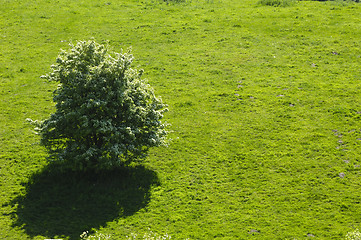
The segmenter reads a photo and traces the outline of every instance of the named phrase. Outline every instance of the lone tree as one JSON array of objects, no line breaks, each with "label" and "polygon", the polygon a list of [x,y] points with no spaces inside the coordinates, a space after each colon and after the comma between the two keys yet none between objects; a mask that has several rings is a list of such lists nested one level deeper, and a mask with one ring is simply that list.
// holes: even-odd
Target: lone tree
[{"label": "lone tree", "polygon": [[35,131],[41,136],[41,144],[46,147],[50,154],[50,159],[57,162],[62,162],[73,170],[84,170],[91,169],[95,170],[110,169],[128,164],[144,157],[150,147],[165,145],[166,135],[165,124],[161,122],[163,114],[167,110],[161,100],[155,96],[152,87],[141,78],[143,71],[130,68],[134,57],[129,53],[114,53],[108,54],[108,48],[93,41],[79,41],[76,45],[70,44],[71,50],[60,52],[55,64],[51,66],[52,72],[42,77],[51,81],[55,81],[60,83],[54,93],[56,112],[43,122],[29,120],[36,125]]}]

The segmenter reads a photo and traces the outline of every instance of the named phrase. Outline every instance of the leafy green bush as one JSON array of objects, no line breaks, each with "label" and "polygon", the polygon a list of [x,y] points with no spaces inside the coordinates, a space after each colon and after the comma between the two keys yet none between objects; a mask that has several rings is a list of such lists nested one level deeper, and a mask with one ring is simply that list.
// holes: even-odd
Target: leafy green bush
[{"label": "leafy green bush", "polygon": [[294,5],[296,1],[294,0],[261,0],[257,3],[260,5],[265,6],[284,7],[285,7],[289,6]]},{"label": "leafy green bush", "polygon": [[355,231],[347,233],[345,240],[361,240],[361,233],[357,228]]},{"label": "leafy green bush", "polygon": [[154,95],[154,90],[141,78],[143,71],[139,71],[129,68],[134,58],[129,52],[108,54],[108,48],[93,41],[79,41],[76,45],[70,44],[71,49],[60,53],[55,64],[51,66],[52,72],[42,77],[46,79],[60,83],[58,89],[54,91],[54,101],[56,105],[56,112],[43,122],[32,121],[36,126],[36,130],[41,136],[41,144],[47,148],[52,160],[64,163],[73,170],[99,169],[109,169],[127,164],[145,156],[149,147],[165,145],[166,135],[165,124],[161,122],[163,113],[167,110],[161,100]]}]

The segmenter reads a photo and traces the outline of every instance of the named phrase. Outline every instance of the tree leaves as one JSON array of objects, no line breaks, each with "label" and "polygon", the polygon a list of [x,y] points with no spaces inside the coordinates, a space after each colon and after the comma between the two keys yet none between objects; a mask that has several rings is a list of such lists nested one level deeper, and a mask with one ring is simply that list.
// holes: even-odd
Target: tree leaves
[{"label": "tree leaves", "polygon": [[55,64],[51,66],[52,72],[41,77],[60,83],[58,89],[54,91],[54,101],[56,105],[56,112],[47,119],[39,124],[38,130],[42,138],[41,142],[49,151],[53,160],[58,161],[64,161],[70,168],[77,169],[79,165],[83,169],[107,169],[119,166],[144,157],[149,147],[164,145],[166,140],[165,124],[161,122],[163,114],[167,110],[161,99],[156,97],[153,89],[145,80],[141,79],[143,71],[130,68],[134,57],[129,53],[115,53],[113,58],[108,52],[108,48],[93,41],[80,41],[74,45],[70,45],[71,49],[60,53]]}]

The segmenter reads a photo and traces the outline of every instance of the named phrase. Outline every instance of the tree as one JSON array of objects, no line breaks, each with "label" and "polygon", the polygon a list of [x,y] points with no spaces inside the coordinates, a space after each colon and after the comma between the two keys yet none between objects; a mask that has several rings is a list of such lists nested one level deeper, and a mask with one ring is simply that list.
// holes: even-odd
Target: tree
[{"label": "tree", "polygon": [[133,58],[129,51],[125,53],[109,53],[108,47],[92,41],[78,41],[76,45],[70,44],[71,49],[60,53],[56,60],[56,64],[51,66],[52,72],[42,77],[51,81],[55,81],[60,83],[54,93],[53,99],[56,104],[56,112],[43,122],[29,120],[36,124],[35,130],[41,137],[41,143],[49,152],[51,161],[61,162],[74,170],[84,170],[91,169],[95,170],[108,169],[125,165],[143,158],[150,147],[165,145],[167,132],[164,125],[161,121],[163,114],[167,110],[161,99],[156,97],[152,88],[146,81],[141,78],[143,71],[130,68]]}]

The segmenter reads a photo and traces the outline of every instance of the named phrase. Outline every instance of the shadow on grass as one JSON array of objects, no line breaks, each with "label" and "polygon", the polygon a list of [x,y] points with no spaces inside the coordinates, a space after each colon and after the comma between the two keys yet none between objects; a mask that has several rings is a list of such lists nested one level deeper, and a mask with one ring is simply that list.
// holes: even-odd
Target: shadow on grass
[{"label": "shadow on grass", "polygon": [[22,227],[30,237],[40,235],[51,238],[56,237],[64,237],[72,239],[79,239],[79,235],[84,231],[94,228],[98,228],[115,219],[132,215],[139,210],[147,205],[150,199],[149,189],[153,185],[158,185],[159,183],[156,173],[142,166],[131,167],[99,173],[91,173],[69,172],[64,173],[57,171],[54,166],[49,166],[41,171],[33,175],[25,185],[26,191],[25,195],[19,196],[10,203],[16,207],[14,226]]}]

